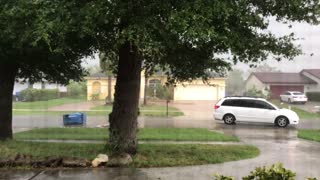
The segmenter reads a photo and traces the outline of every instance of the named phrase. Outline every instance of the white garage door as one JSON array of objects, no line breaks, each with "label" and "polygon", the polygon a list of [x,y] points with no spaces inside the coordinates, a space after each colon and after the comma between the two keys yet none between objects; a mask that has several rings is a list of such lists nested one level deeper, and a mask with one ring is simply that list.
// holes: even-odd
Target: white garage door
[{"label": "white garage door", "polygon": [[188,85],[184,86],[180,85],[177,85],[174,89],[174,100],[217,100],[217,87],[205,85]]}]

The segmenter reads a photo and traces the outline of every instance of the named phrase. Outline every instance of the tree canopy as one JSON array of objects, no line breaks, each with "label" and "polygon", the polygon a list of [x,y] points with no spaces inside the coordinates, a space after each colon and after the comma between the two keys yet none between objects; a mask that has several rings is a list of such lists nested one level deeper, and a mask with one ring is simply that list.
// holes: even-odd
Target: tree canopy
[{"label": "tree canopy", "polygon": [[[165,70],[169,69],[168,75],[176,80],[187,80],[200,77],[206,77],[206,70],[221,71],[230,67],[233,62],[253,63],[265,60],[270,56],[276,59],[292,59],[301,53],[299,47],[294,44],[295,38],[294,34],[289,33],[285,36],[278,37],[268,30],[269,18],[276,17],[277,21],[288,23],[295,21],[303,21],[314,24],[318,24],[319,14],[319,0],[314,0],[264,1],[247,0],[233,1],[217,1],[199,0],[150,2],[141,0],[136,2],[128,1],[91,1],[87,3],[78,3],[72,0],[68,4],[78,4],[82,21],[80,25],[88,28],[99,41],[99,49],[104,49],[106,53],[116,52],[120,45],[127,40],[131,41],[139,48],[139,52],[145,61],[144,64],[152,66],[159,65]],[[230,60],[220,57],[225,54],[231,55]]]},{"label": "tree canopy", "polygon": [[[15,78],[26,79],[32,82],[46,80],[63,84],[67,84],[70,79],[80,80],[86,71],[81,66],[81,58],[92,54],[91,45],[87,45],[86,41],[83,41],[77,31],[73,31],[75,27],[69,26],[68,27],[60,26],[54,21],[59,21],[62,15],[54,15],[54,10],[52,6],[46,7],[46,1],[24,0],[17,0],[13,1],[7,0],[0,1],[0,65],[4,67],[10,64],[11,66],[18,70]],[[68,42],[68,46],[64,45]]]},{"label": "tree canopy", "polygon": [[[60,81],[66,83],[70,78],[79,79],[84,72],[80,65],[82,57],[92,55],[93,51],[100,49],[107,53],[114,54],[122,43],[127,40],[134,42],[138,46],[140,54],[145,60],[144,64],[151,66],[159,65],[168,71],[168,75],[174,79],[185,80],[206,76],[206,70],[219,71],[229,68],[232,62],[256,62],[264,60],[270,55],[277,59],[291,59],[300,54],[300,49],[292,43],[296,39],[292,33],[278,38],[268,30],[268,18],[273,17],[282,22],[301,21],[317,24],[319,19],[319,0],[258,1],[254,0],[226,1],[192,0],[180,1],[169,0],[158,2],[152,2],[144,0],[134,1],[104,1],[98,0],[88,1],[68,0],[54,1],[38,0],[2,0],[0,6],[0,56],[1,62],[16,62],[19,66],[18,78],[28,78],[35,81],[43,78],[49,80]],[[224,54],[232,55],[228,61],[220,56]]]}]

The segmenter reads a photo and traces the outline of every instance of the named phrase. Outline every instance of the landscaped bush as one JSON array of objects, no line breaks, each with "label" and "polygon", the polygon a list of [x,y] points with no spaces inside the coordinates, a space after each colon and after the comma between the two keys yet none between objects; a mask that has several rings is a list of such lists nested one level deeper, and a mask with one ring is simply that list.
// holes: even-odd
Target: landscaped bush
[{"label": "landscaped bush", "polygon": [[310,101],[320,101],[320,92],[307,92],[306,95]]},{"label": "landscaped bush", "polygon": [[87,86],[85,82],[77,82],[71,81],[69,85],[67,87],[68,96],[72,97],[76,97],[85,96],[87,92]]},{"label": "landscaped bush", "polygon": [[251,174],[245,177],[243,177],[243,180],[258,180],[263,179],[282,180],[294,180],[296,175],[297,174],[288,169],[286,169],[279,163],[280,164],[275,164],[269,167],[258,167],[254,170],[256,171],[252,171]]},{"label": "landscaped bush", "polygon": [[172,100],[173,98],[173,87],[169,87],[162,85],[158,85],[154,87],[148,87],[147,90],[147,96],[152,97],[154,97],[154,90],[156,90],[156,94],[155,94],[157,98],[166,100],[167,99]]},{"label": "landscaped bush", "polygon": [[[269,167],[267,166],[262,167],[258,167],[253,171],[249,175],[242,178],[244,180],[270,180],[294,180],[296,175],[297,174],[291,171],[292,170],[286,169],[284,168],[281,163],[277,163],[279,164],[275,164]],[[217,174],[213,176],[215,180],[234,180],[235,178],[231,176],[226,176],[218,174]],[[317,178],[307,178],[307,180],[317,180]]]},{"label": "landscaped bush", "polygon": [[42,101],[46,100],[55,99],[59,98],[59,93],[58,89],[37,89],[29,88],[22,91],[21,92],[21,99],[24,101],[30,102],[35,101]]}]

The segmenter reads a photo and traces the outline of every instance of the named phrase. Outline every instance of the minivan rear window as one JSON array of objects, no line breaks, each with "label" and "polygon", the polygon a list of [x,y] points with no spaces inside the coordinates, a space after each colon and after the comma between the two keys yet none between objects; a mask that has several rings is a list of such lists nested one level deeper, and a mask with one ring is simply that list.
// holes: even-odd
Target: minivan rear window
[{"label": "minivan rear window", "polygon": [[229,99],[225,100],[221,105],[224,106],[233,106],[234,105],[233,100]]},{"label": "minivan rear window", "polygon": [[221,105],[224,106],[232,106],[241,107],[245,107],[245,104],[243,100],[235,99],[229,99],[225,100]]}]

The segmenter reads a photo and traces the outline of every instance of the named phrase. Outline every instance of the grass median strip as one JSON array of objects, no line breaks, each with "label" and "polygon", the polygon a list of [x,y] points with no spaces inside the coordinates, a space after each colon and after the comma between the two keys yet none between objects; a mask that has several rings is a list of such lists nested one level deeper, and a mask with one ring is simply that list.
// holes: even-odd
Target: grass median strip
[{"label": "grass median strip", "polygon": [[[236,142],[240,140],[237,137],[213,131],[209,131],[208,129],[196,128],[144,128],[139,130],[138,135],[138,140],[159,140],[182,141],[219,141],[226,142],[234,141]],[[28,139],[45,139],[68,140],[106,140],[109,134],[108,129],[100,128],[45,128],[41,129],[35,129],[28,131],[17,133],[14,135],[15,139],[21,140]]]},{"label": "grass median strip", "polygon": [[298,137],[304,139],[315,141],[320,142],[320,129],[316,130],[300,129],[298,132]]},{"label": "grass median strip", "polygon": [[276,105],[280,108],[287,108],[288,110],[289,106],[291,106],[291,110],[297,113],[300,118],[303,119],[320,119],[320,113],[314,113],[306,111],[297,107],[295,107],[289,104],[285,103],[281,104],[280,101],[276,100],[273,100],[272,103]]},{"label": "grass median strip", "polygon": [[[259,149],[253,146],[245,145],[210,145],[170,144],[163,144],[159,145],[153,144],[140,144],[138,147],[138,153],[133,158],[133,162],[130,166],[139,168],[142,167],[164,167],[181,166],[196,165],[220,163],[230,161],[234,161],[244,159],[253,158],[259,155]],[[38,159],[46,157],[69,157],[82,158],[92,160],[97,154],[104,153],[109,154],[107,145],[97,144],[83,144],[61,143],[46,143],[26,142],[8,141],[6,142],[0,142],[0,159],[4,159],[16,156],[18,153],[22,154],[31,155],[33,159]]]}]

